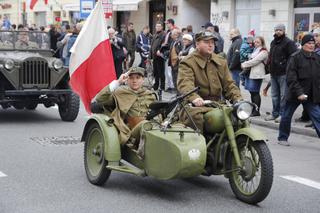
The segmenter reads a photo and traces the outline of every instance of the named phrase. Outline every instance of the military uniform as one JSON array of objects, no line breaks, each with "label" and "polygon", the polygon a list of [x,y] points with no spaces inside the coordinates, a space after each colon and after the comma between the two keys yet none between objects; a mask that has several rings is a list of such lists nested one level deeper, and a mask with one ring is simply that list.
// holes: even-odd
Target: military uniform
[{"label": "military uniform", "polygon": [[[149,90],[142,88],[136,91],[127,86],[120,86],[115,80],[113,82],[100,91],[96,97],[97,103],[102,104],[106,113],[114,119],[114,123],[119,131],[120,137],[120,143],[125,144],[131,136],[138,140],[140,136],[140,131],[141,127],[145,120],[150,104],[156,100],[156,96],[155,93]],[[143,76],[144,68],[131,68],[140,70]]]},{"label": "military uniform", "polygon": [[[178,82],[178,90],[182,95],[190,91],[196,87],[200,87],[198,94],[194,93],[188,97],[188,101],[191,102],[197,98],[201,98],[205,100],[213,100],[218,101],[223,97],[230,100],[235,101],[242,99],[239,88],[236,85],[232,78],[228,68],[226,60],[219,56],[213,53],[207,58],[205,58],[196,50],[182,60],[179,65]],[[205,107],[193,107],[187,109],[193,118],[198,128],[203,132],[203,114],[211,110],[211,108]],[[179,118],[187,125],[193,128],[192,124],[184,112],[183,112]]]}]

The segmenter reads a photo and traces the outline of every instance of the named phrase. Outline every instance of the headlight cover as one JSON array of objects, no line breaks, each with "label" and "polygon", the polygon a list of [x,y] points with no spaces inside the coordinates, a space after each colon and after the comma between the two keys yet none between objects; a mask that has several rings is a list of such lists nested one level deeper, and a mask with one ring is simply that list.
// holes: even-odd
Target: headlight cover
[{"label": "headlight cover", "polygon": [[238,103],[240,104],[236,106],[236,113],[237,117],[241,120],[246,120],[251,116],[253,109],[253,105],[247,102],[240,102],[242,103]]},{"label": "headlight cover", "polygon": [[4,65],[5,69],[10,70],[12,70],[14,67],[14,61],[10,59],[8,59],[4,61]]},{"label": "headlight cover", "polygon": [[58,60],[54,60],[53,63],[53,65],[54,69],[58,70],[62,68],[63,67],[63,63],[62,60],[56,59]]}]

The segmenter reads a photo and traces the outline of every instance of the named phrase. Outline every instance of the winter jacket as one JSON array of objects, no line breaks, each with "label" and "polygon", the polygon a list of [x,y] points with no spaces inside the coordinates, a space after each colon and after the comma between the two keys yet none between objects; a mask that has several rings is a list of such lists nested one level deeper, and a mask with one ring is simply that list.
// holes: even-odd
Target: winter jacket
[{"label": "winter jacket", "polygon": [[143,34],[143,32],[141,32],[137,38],[136,44],[136,48],[138,52],[149,52],[150,50],[151,38],[149,34],[147,35]]},{"label": "winter jacket", "polygon": [[134,30],[130,31],[125,31],[122,36],[123,38],[123,42],[125,46],[128,51],[135,51],[136,47],[136,34]]},{"label": "winter jacket", "polygon": [[253,51],[252,56],[252,58],[245,62],[241,64],[243,68],[250,68],[250,73],[249,78],[252,79],[261,79],[265,78],[266,73],[265,72],[265,64],[267,63],[268,55],[268,51],[264,48],[257,48]]},{"label": "winter jacket", "polygon": [[241,70],[240,55],[240,49],[242,42],[241,36],[240,35],[233,38],[232,39],[232,43],[228,51],[227,56],[228,66],[230,70],[230,71],[237,70]]},{"label": "winter jacket", "polygon": [[165,37],[165,32],[161,31],[159,32],[157,32],[153,37],[151,43],[151,48],[150,53],[151,51],[150,58],[152,58],[153,59],[157,57],[156,53],[157,53],[158,49],[160,51],[161,46],[164,41]]},{"label": "winter jacket", "polygon": [[251,45],[247,42],[247,38],[244,38],[240,48],[240,62],[242,63],[248,60],[249,60],[250,56],[252,53],[254,49],[254,47],[250,46]]},{"label": "winter jacket", "polygon": [[115,60],[124,60],[126,56],[123,49],[125,46],[123,42],[123,39],[121,37],[117,36],[109,41],[111,41],[111,47],[114,59]]},{"label": "winter jacket", "polygon": [[315,103],[320,103],[320,56],[314,52],[310,53],[304,51],[304,50],[300,50],[290,56],[287,71],[287,82],[288,86],[287,95],[287,99],[293,101],[297,101],[298,96],[304,94],[308,95],[308,100],[309,100]]},{"label": "winter jacket", "polygon": [[284,35],[281,37],[275,37],[273,41],[271,42],[270,47],[270,51],[269,60],[268,64],[270,65],[270,74],[273,76],[285,75],[286,73],[286,69],[288,60],[291,54],[297,51],[297,48],[294,42],[288,38]]},{"label": "winter jacket", "polygon": [[185,47],[184,46],[180,53],[179,56],[180,54],[180,60],[182,60],[186,56],[192,53],[195,49],[193,46],[193,43],[191,43],[191,44]]},{"label": "winter jacket", "polygon": [[[181,40],[178,39],[178,40],[172,42],[171,44],[169,53],[170,55],[168,62],[168,65],[172,67],[174,67],[178,65],[179,63],[179,57],[178,59],[179,54],[183,47]],[[177,58],[178,61],[175,63],[171,60],[173,59],[171,53],[173,52],[171,51],[175,51]]]},{"label": "winter jacket", "polygon": [[224,48],[224,40],[219,33],[215,33],[215,35],[217,38],[218,39],[215,43],[215,53],[217,54],[223,52]]}]

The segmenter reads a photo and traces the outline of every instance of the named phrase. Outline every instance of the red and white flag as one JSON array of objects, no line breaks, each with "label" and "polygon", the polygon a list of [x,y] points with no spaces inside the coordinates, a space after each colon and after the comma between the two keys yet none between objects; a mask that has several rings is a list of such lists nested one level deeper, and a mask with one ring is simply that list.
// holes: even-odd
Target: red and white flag
[{"label": "red and white flag", "polygon": [[98,92],[116,78],[112,52],[104,16],[104,11],[100,0],[96,5],[84,24],[74,44],[71,49],[71,55],[69,67],[70,77],[70,84],[74,92],[76,92],[80,97],[88,113],[90,113],[90,102],[95,97]]}]

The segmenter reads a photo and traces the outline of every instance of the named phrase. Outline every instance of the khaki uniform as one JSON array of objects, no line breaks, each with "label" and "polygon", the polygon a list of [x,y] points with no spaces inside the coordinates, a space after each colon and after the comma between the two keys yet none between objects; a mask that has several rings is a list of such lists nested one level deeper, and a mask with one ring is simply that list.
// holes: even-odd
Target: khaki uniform
[{"label": "khaki uniform", "polygon": [[18,49],[37,49],[40,47],[36,44],[38,43],[32,42],[30,41],[26,43],[27,42],[23,42],[19,40],[15,43],[15,48]]},{"label": "khaki uniform", "polygon": [[131,136],[137,140],[140,136],[140,129],[145,120],[150,104],[156,100],[156,95],[152,91],[142,88],[137,91],[132,90],[127,86],[121,86],[116,89],[112,93],[109,86],[107,86],[100,91],[96,97],[96,102],[103,104],[106,113],[114,119],[114,123],[120,133],[120,143],[125,144]]},{"label": "khaki uniform", "polygon": [[[200,97],[205,100],[213,100],[217,101],[224,97],[229,100],[236,101],[242,99],[239,88],[236,85],[232,78],[228,68],[226,60],[216,54],[212,54],[210,58],[207,59],[200,55],[197,50],[184,58],[180,63],[179,67],[178,80],[178,90],[182,95],[190,91],[196,87],[200,87],[198,94],[194,93],[188,97],[188,101],[191,102],[196,99]],[[191,108],[187,108],[193,118],[198,128],[203,132],[203,114],[211,110],[211,108],[203,107],[195,107]],[[187,125],[193,128],[191,121],[187,117],[183,112],[181,115],[181,120]]]}]

